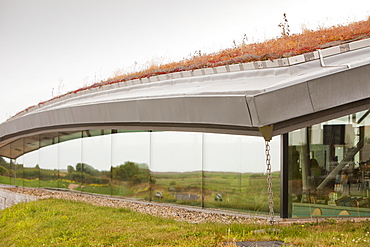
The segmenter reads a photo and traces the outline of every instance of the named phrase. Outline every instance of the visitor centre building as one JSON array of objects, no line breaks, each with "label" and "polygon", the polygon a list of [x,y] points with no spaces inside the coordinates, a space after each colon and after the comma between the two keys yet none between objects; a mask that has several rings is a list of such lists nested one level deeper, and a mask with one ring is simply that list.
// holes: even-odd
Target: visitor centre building
[{"label": "visitor centre building", "polygon": [[[0,124],[0,183],[28,187],[50,188],[133,198],[142,200],[237,210],[257,215],[269,212],[269,201],[273,200],[275,216],[282,218],[319,217],[370,217],[370,39],[364,39],[292,57],[185,71],[102,85],[75,91],[30,108]],[[266,172],[266,164],[271,160],[270,172]],[[269,197],[269,188],[273,193],[273,198]],[[265,182],[269,176],[271,184]]]}]

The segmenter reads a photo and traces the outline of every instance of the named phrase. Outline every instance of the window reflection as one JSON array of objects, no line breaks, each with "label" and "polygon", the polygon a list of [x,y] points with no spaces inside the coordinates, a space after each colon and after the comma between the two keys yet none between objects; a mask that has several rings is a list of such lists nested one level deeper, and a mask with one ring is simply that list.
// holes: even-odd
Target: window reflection
[{"label": "window reflection", "polygon": [[[209,134],[181,132],[152,132],[146,131],[138,132],[119,130],[92,130],[46,133],[21,139],[10,143],[1,150],[2,154],[18,159],[0,159],[0,183],[31,187],[38,187],[57,188],[102,194],[107,194],[151,200],[159,202],[170,202],[180,204],[248,210],[255,212],[267,212],[267,188],[264,159],[264,139],[232,135]],[[275,211],[278,211],[279,201],[280,168],[279,163],[279,138],[272,141],[273,163],[273,189],[275,196]],[[315,155],[319,163],[322,158],[317,151]]]},{"label": "window reflection", "polygon": [[[58,151],[59,147],[57,144],[55,145],[46,146],[38,150],[39,154],[39,181],[40,187],[57,188],[59,187],[59,182],[58,184],[59,179],[58,158],[59,156]],[[67,186],[62,187],[66,189]]]},{"label": "window reflection", "polygon": [[151,133],[151,170],[152,180],[151,178],[152,201],[172,202],[180,204],[196,205],[201,206],[202,174],[202,159],[201,155],[202,147],[202,137],[200,133],[186,133],[160,132]]},{"label": "window reflection", "polygon": [[[82,133],[88,133],[88,135],[84,135],[82,142],[82,159],[81,163],[76,164],[75,171],[81,174],[82,178],[82,182],[81,191],[102,194],[111,194],[110,181],[111,149],[111,135],[104,135],[105,131],[101,130],[97,131],[95,129],[96,134],[92,131],[85,131]],[[98,136],[99,134],[105,136]]]},{"label": "window reflection", "polygon": [[11,161],[11,165],[12,179],[11,184],[14,185],[19,186],[23,186],[23,157],[19,156],[23,153],[24,144],[23,146],[23,139],[18,139],[20,140],[15,141],[10,144],[10,149],[11,147],[10,153],[12,157],[19,157],[16,159],[12,159]]},{"label": "window reflection", "polygon": [[[10,161],[8,158],[0,156],[0,184],[10,184],[11,182],[12,173],[12,169]],[[10,146],[9,146],[5,148],[9,149],[6,151],[10,153],[10,147]]]},{"label": "window reflection", "polygon": [[150,132],[127,132],[120,130],[116,130],[111,136],[112,155],[111,160],[111,193],[114,195],[127,196],[149,200],[150,188],[150,173],[149,169],[150,151]]},{"label": "window reflection", "polygon": [[[265,172],[266,168],[263,157],[265,148],[263,139],[250,137],[240,136],[213,134],[204,134],[204,151],[203,156],[204,184],[204,205],[207,207],[221,207],[235,209],[241,209],[256,212],[268,212],[267,189],[267,185]],[[278,149],[279,139],[274,138],[272,143],[273,159],[274,165],[273,174],[273,187],[275,211],[279,211],[280,171],[278,164],[279,160]]]},{"label": "window reflection", "polygon": [[[82,162],[82,132],[69,134],[65,132],[60,134],[59,138],[61,142],[58,145],[58,167],[59,171],[58,178],[58,188],[82,191],[82,179],[83,179],[81,166]],[[79,139],[75,139],[79,137]]]}]

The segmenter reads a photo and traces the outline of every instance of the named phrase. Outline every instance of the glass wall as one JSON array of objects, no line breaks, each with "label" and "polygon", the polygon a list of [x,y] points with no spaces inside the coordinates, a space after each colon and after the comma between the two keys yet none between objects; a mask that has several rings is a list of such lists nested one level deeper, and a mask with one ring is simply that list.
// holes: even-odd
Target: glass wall
[{"label": "glass wall", "polygon": [[23,186],[28,187],[39,187],[39,179],[40,175],[39,162],[39,136],[37,135],[38,136],[24,138],[23,141],[23,146],[26,153],[25,155],[21,156],[23,159],[20,164],[23,164]]},{"label": "glass wall", "polygon": [[88,131],[83,131],[83,136],[81,146],[81,163],[77,163],[75,170],[81,173],[82,181],[81,191],[86,192],[102,194],[111,194],[110,182],[111,152],[111,130],[90,130]]},{"label": "glass wall", "polygon": [[[57,180],[57,184],[58,188],[71,190],[75,190],[82,191],[83,182],[82,159],[82,132],[60,132],[58,138],[58,156],[58,167],[56,168],[59,171]],[[54,183],[54,181],[50,181],[50,183]]]},{"label": "glass wall", "polygon": [[[23,156],[20,156],[16,159],[11,160],[10,166],[12,171],[13,176],[12,179],[11,184],[18,186],[23,186]],[[11,143],[10,146],[11,150],[10,151],[12,156],[23,152],[23,139],[21,139]]]},{"label": "glass wall", "polygon": [[113,195],[137,198],[149,200],[150,198],[150,173],[149,169],[150,157],[150,132],[127,132],[118,130],[114,130],[111,136],[111,152],[112,152],[110,169],[111,171],[111,194]]},{"label": "glass wall", "polygon": [[201,195],[202,187],[202,158],[201,154],[202,150],[202,135],[198,133],[187,133],[159,132],[151,133],[151,158],[150,167],[152,178],[152,200],[200,206],[202,205],[202,199]]},{"label": "glass wall", "polygon": [[56,144],[59,142],[58,133],[53,133],[49,134],[43,134],[39,135],[40,149],[33,152],[38,152],[38,157],[39,179],[39,187],[58,188],[59,186],[59,165],[58,167],[59,157],[58,155],[59,145]]},{"label": "glass wall", "polygon": [[[43,147],[37,151],[33,152],[38,152],[39,160],[38,158],[39,164],[38,162],[39,174],[39,187],[58,188],[59,186],[58,180],[59,182],[58,152],[59,146],[57,145],[53,145],[51,146],[47,146]],[[63,187],[67,189],[67,186]]]},{"label": "glass wall", "polygon": [[289,182],[290,206],[293,217],[324,216],[370,216],[369,186],[370,178],[370,118],[369,114],[370,110],[359,112],[326,122],[288,133],[289,144],[288,151]]},{"label": "glass wall", "polygon": [[[21,139],[11,143],[1,151],[10,156],[18,156],[16,160],[0,158],[0,183],[29,187],[37,187],[56,188],[84,192],[128,197],[151,201],[191,205],[206,207],[235,209],[258,213],[263,213],[268,211],[264,138],[230,135],[182,132],[153,132],[149,131],[135,132],[119,130],[96,130],[90,130],[47,133]],[[272,141],[272,154],[273,184],[275,211],[279,211],[280,171],[280,157],[279,136]]]},{"label": "glass wall", "polygon": [[[13,169],[11,165],[11,159],[10,159],[0,156],[0,184],[11,184],[11,179],[13,176]],[[3,150],[3,154],[9,154],[10,156],[10,145],[7,146],[3,148],[7,150]]]},{"label": "glass wall", "polygon": [[[204,205],[207,207],[218,207],[247,210],[251,212],[268,212],[268,197],[266,168],[264,140],[262,138],[231,135],[224,135],[204,134],[203,157],[203,163]],[[272,169],[274,201],[274,210],[279,212],[280,196],[280,170],[279,163],[280,159],[279,152],[279,137],[273,138],[272,147],[273,153],[272,157],[273,165]]]}]

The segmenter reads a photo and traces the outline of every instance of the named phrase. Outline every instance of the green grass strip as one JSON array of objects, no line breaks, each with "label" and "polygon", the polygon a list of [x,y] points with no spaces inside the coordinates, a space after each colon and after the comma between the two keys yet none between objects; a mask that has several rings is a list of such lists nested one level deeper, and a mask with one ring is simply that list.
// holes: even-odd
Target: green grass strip
[{"label": "green grass strip", "polygon": [[197,224],[177,221],[170,219],[161,218],[135,212],[127,209],[96,206],[81,202],[56,199],[47,199],[26,203],[22,203],[6,209],[0,212],[0,246],[234,246],[233,241],[266,241],[277,240],[300,246],[369,246],[370,240],[370,221],[356,222],[329,220],[320,223],[281,225],[275,225],[273,232],[270,225],[250,224],[233,224],[205,223]]}]

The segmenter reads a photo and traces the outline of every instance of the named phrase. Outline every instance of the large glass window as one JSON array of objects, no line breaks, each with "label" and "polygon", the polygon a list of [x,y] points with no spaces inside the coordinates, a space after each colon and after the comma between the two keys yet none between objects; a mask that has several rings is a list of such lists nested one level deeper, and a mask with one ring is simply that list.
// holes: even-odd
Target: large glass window
[{"label": "large glass window", "polygon": [[[263,213],[268,212],[268,191],[266,179],[265,151],[264,140],[260,137],[251,137],[231,135],[209,134],[204,134],[203,154],[204,196],[204,205],[207,207],[218,207],[247,210],[251,212],[259,212]],[[272,146],[271,150],[272,154],[273,169],[273,187],[275,211],[279,210],[280,173],[279,160],[279,138],[274,138],[272,142]]]},{"label": "large glass window", "polygon": [[82,146],[82,152],[81,163],[77,164],[76,169],[81,173],[82,179],[82,183],[81,190],[85,192],[97,193],[102,194],[111,194],[110,183],[111,149],[111,139],[110,130],[91,130],[89,131],[83,131]]},{"label": "large glass window", "polygon": [[[39,152],[39,183],[40,187],[57,188],[58,188],[59,183],[58,182],[59,178],[58,163],[59,154],[58,152],[59,148],[57,143],[56,145],[50,145],[42,147],[38,152]],[[62,188],[66,188],[68,187],[65,181],[64,182],[65,186]],[[65,178],[62,179],[66,180]]]},{"label": "large glass window", "polygon": [[[0,184],[10,184],[11,182],[12,172],[12,168],[10,163],[10,159],[0,156]],[[6,148],[9,154],[10,150],[10,146],[9,144]],[[5,151],[4,153],[6,153]]]},{"label": "large glass window", "polygon": [[18,155],[23,154],[23,147],[24,149],[23,140],[22,138],[11,143],[10,146],[11,150],[10,150],[12,158],[13,157],[19,157],[16,159],[12,159],[11,161],[11,165],[12,175],[13,173],[11,184],[14,185],[19,186],[23,186],[23,157]]},{"label": "large glass window", "polygon": [[152,193],[152,200],[159,201],[201,206],[202,200],[201,191],[202,193],[202,166],[201,161],[202,137],[200,133],[170,132],[153,132],[151,135],[151,161],[150,166],[152,181],[151,187]]},{"label": "large glass window", "polygon": [[39,187],[39,177],[40,173],[39,164],[39,136],[37,135],[32,137],[23,138],[23,145],[25,154],[21,157],[23,157],[23,186],[28,187]]},{"label": "large glass window", "polygon": [[[94,130],[53,132],[23,138],[10,143],[1,150],[2,154],[16,159],[0,159],[0,183],[30,187],[62,188],[62,189],[130,197],[161,202],[167,202],[208,207],[217,207],[246,210],[253,212],[268,212],[265,151],[263,138],[231,135],[181,132],[164,132],[109,130]],[[274,138],[271,144],[273,176],[273,185],[275,212],[279,210],[280,171],[279,160],[279,138]]]},{"label": "large glass window", "polygon": [[293,217],[322,216],[370,216],[369,186],[370,178],[370,118],[369,114],[370,110],[367,110],[295,131],[289,133],[288,161],[289,167],[289,183],[290,205]]},{"label": "large glass window", "polygon": [[150,132],[127,132],[120,130],[113,130],[111,137],[111,149],[112,155],[110,168],[111,172],[111,194],[116,195],[145,199],[149,200],[150,188],[150,174],[149,170],[150,154]]},{"label": "large glass window", "polygon": [[77,190],[81,191],[83,186],[82,161],[82,132],[60,132],[58,139],[58,156],[58,165],[57,169],[59,170],[58,177],[58,188],[73,190]]}]

